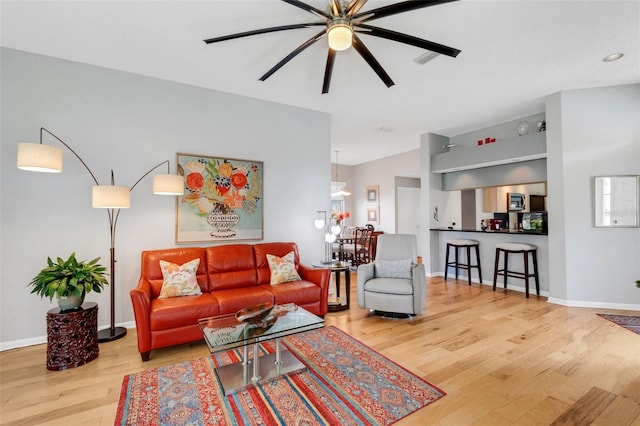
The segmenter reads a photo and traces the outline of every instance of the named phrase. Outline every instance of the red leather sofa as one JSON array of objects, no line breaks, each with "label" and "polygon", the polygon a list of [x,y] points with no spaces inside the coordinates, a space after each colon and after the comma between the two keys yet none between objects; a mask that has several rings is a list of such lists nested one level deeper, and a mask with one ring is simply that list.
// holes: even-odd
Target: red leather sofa
[{"label": "red leather sofa", "polygon": [[[141,275],[137,287],[130,291],[137,330],[138,348],[143,361],[147,361],[152,350],[195,341],[204,338],[196,322],[201,318],[234,313],[243,308],[264,302],[271,302],[275,304],[294,303],[319,316],[326,315],[330,270],[308,267],[299,263],[299,254],[296,244],[291,242],[275,242],[255,244],[235,244],[210,247],[181,247],[141,252]],[[200,263],[196,275],[202,294],[198,295],[158,299],[164,278],[158,261],[163,260],[178,264],[183,264],[199,257]],[[301,280],[274,285],[270,285],[270,270],[265,254],[282,257],[293,250],[295,257],[295,263]]]}]

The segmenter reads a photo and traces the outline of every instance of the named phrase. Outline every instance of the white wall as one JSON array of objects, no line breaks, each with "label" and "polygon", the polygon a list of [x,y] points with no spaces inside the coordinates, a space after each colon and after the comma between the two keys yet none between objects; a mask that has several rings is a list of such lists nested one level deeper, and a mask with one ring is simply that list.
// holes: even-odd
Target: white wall
[{"label": "white wall", "polygon": [[[353,216],[353,225],[363,226],[367,220],[367,213],[366,186],[379,185],[380,210],[379,215],[380,225],[374,225],[376,229],[389,233],[396,233],[396,206],[395,177],[407,177],[420,178],[420,154],[419,150],[415,150],[350,167],[348,185],[352,194],[349,201]],[[340,166],[340,176],[343,172],[344,167]]]},{"label": "white wall", "polygon": [[[310,263],[323,257],[322,235],[311,226],[317,210],[328,210],[330,197],[330,118],[327,114],[253,99],[8,49],[1,49],[1,128],[0,261],[0,348],[39,342],[46,333],[46,311],[56,305],[30,294],[26,284],[45,264],[47,256],[67,256],[74,250],[82,260],[101,256],[103,265],[109,262],[109,233],[106,211],[91,208],[91,177],[76,158],[64,149],[64,172],[56,175],[25,172],[15,168],[17,142],[38,142],[40,126],[46,127],[65,141],[84,159],[101,183],[109,183],[110,168],[114,169],[116,184],[131,186],[148,169],[166,159],[170,159],[174,171],[177,151],[264,161],[264,241],[294,241],[298,243],[303,262]],[[137,285],[141,250],[174,247],[175,198],[152,195],[150,175],[132,191],[132,207],[121,212],[116,235],[116,323],[126,323],[134,320],[128,291]],[[107,293],[91,293],[86,300],[99,302],[99,325],[109,324],[109,298]],[[45,137],[44,144],[62,147],[54,138]]]},{"label": "white wall", "polygon": [[640,228],[593,228],[592,223],[592,180],[593,176],[640,174],[640,84],[560,92],[547,98],[547,124],[551,132],[547,136],[548,159],[549,221],[549,257],[560,261],[552,263],[550,270],[551,300],[560,303],[579,306],[615,306],[640,308],[640,291],[632,284],[640,275]]}]

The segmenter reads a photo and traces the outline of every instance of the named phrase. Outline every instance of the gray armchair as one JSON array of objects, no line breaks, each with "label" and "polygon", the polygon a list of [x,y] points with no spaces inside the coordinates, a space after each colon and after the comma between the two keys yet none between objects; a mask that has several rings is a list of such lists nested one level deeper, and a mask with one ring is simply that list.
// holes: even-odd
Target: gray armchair
[{"label": "gray armchair", "polygon": [[378,238],[375,262],[358,266],[357,273],[357,299],[359,308],[373,309],[381,314],[398,314],[417,315],[422,313],[424,309],[426,284],[424,264],[416,264],[417,256],[417,241],[415,235],[409,234],[380,234]]}]

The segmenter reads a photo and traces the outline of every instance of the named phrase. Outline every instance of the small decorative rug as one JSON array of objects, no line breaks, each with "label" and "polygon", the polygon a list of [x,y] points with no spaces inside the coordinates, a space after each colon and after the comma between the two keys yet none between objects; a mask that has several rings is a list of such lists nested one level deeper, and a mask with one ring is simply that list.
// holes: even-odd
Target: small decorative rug
[{"label": "small decorative rug", "polygon": [[597,315],[616,324],[633,332],[640,335],[640,316],[626,315],[606,314],[598,313]]},{"label": "small decorative rug", "polygon": [[[213,369],[217,366],[239,361],[241,357],[241,349],[223,352],[207,357],[124,376],[115,425],[366,425],[391,424],[446,395],[443,391],[407,370],[335,327],[331,326],[287,337],[282,340],[286,347],[308,367],[307,371],[278,378],[228,396],[223,396],[218,380]],[[262,353],[273,353],[275,342],[266,342],[260,345]]]}]

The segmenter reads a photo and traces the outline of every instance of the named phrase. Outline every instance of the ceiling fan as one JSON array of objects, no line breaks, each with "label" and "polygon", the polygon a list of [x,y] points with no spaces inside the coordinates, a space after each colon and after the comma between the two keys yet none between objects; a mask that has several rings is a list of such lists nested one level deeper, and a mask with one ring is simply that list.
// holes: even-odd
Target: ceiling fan
[{"label": "ceiling fan", "polygon": [[325,27],[318,33],[300,45],[258,79],[263,82],[301,52],[322,38],[327,36],[329,46],[323,84],[322,93],[328,93],[332,75],[336,52],[348,49],[352,46],[363,58],[386,85],[389,88],[395,84],[356,33],[365,34],[415,46],[455,58],[461,51],[457,49],[402,33],[366,24],[366,22],[396,14],[449,2],[457,0],[409,1],[404,1],[362,12],[360,11],[368,0],[352,0],[348,3],[337,0],[328,0],[329,6],[327,10],[321,10],[301,1],[295,0],[281,0],[315,15],[322,21],[276,26],[206,39],[205,43],[210,44],[250,36],[273,32],[318,26]]}]

